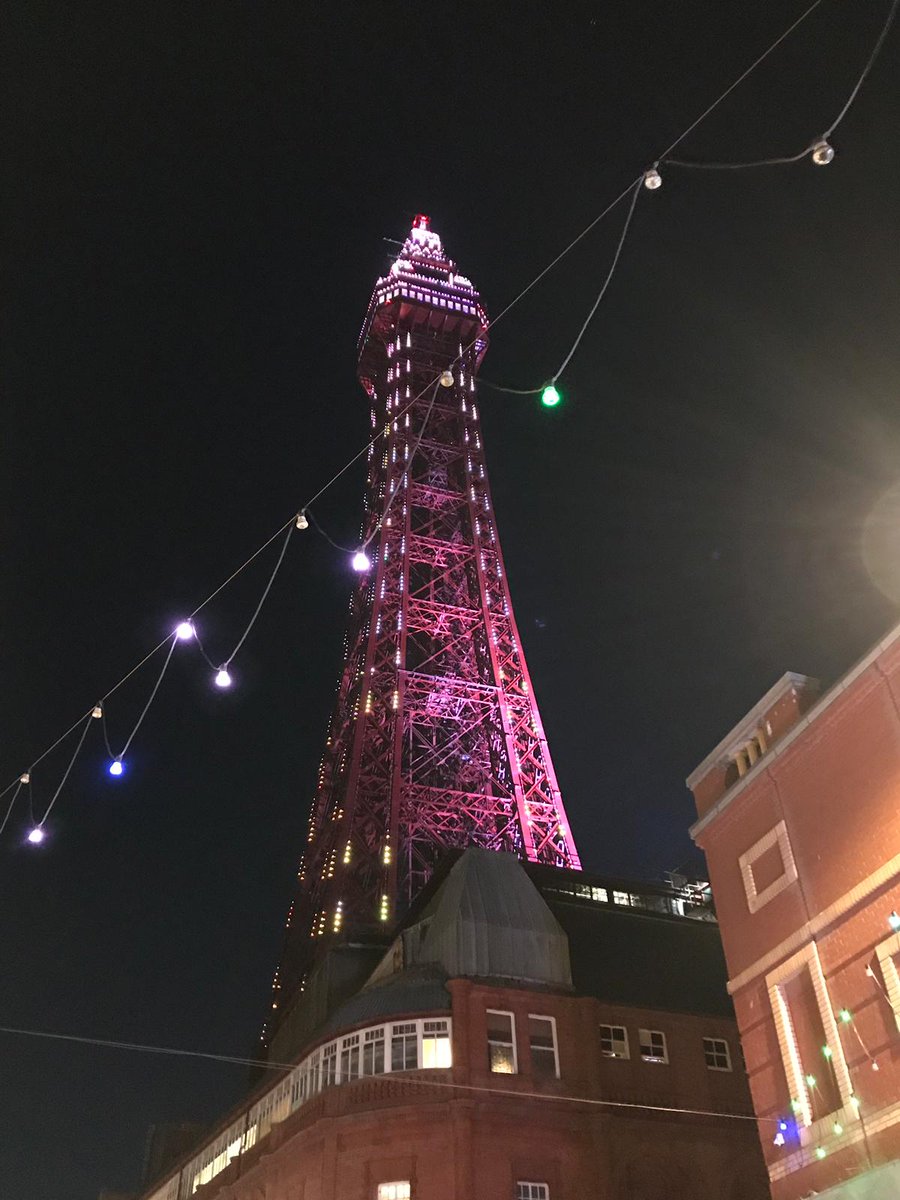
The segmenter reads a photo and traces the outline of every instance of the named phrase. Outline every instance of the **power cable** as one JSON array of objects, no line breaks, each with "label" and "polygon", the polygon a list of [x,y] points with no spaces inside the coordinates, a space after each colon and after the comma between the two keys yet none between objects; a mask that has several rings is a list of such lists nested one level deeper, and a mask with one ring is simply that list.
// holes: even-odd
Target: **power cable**
[{"label": "power cable", "polygon": [[[397,1084],[473,1092],[500,1096],[510,1099],[526,1098],[622,1109],[628,1109],[766,1123],[778,1123],[778,1118],[757,1117],[751,1114],[727,1113],[707,1110],[545,1093],[536,1091],[500,1089],[486,1086],[413,1078],[406,1074],[397,1079],[391,1072],[390,1081]],[[184,1049],[148,1045],[123,1041],[0,1026],[0,1033],[14,1035],[171,1056],[190,1057],[239,1065],[246,1065],[287,1072],[296,1069],[299,1063],[257,1059]],[[382,1074],[378,1078],[387,1079],[388,1075]]]}]

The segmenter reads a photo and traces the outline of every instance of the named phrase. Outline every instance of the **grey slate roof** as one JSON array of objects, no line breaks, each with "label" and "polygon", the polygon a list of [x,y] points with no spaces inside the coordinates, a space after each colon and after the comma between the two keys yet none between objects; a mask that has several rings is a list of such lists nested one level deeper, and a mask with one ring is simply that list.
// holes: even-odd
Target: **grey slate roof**
[{"label": "grey slate roof", "polygon": [[432,1012],[449,1012],[451,1008],[451,997],[445,986],[446,974],[434,965],[408,968],[382,982],[367,986],[336,1009],[319,1032],[319,1037],[334,1031],[369,1022],[373,1023],[405,1014]]}]

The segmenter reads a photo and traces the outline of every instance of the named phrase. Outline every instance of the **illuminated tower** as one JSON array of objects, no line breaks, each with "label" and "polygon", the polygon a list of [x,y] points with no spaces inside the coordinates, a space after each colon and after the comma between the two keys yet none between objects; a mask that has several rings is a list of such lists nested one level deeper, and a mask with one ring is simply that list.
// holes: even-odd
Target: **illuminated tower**
[{"label": "illuminated tower", "polygon": [[276,1008],[300,982],[324,941],[391,923],[420,891],[445,848],[475,845],[514,853],[522,859],[573,868],[581,866],[563,806],[515,623],[488,485],[476,395],[476,374],[487,345],[487,319],[472,284],[455,271],[427,217],[419,215],[390,271],[375,287],[360,338],[358,377],[370,401],[372,435],[381,434],[369,454],[364,545],[372,563],[352,597],[343,670],[311,811],[308,837],[273,999]]}]

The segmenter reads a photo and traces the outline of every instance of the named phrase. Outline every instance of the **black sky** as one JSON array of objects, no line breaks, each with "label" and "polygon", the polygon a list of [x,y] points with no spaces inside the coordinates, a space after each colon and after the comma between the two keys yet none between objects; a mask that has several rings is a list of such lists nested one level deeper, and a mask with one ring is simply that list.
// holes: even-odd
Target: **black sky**
[{"label": "black sky", "polygon": [[[0,786],[13,777],[291,514],[366,439],[367,409],[353,377],[355,343],[373,282],[415,210],[430,212],[448,250],[496,313],[805,7],[705,0],[445,5],[401,3],[122,5],[21,0],[5,9],[3,399]],[[866,526],[867,515],[900,484],[897,88],[900,44],[896,30],[838,136],[835,162],[750,173],[667,172],[662,190],[641,194],[619,274],[566,377],[567,402],[556,411],[484,391],[481,406],[489,468],[517,615],[574,831],[587,867],[650,877],[691,860],[686,773],[787,668],[834,679],[896,620],[896,602],[873,584],[862,550],[881,579],[900,563],[899,521]],[[345,561],[310,532],[296,537],[265,612],[236,664],[239,687],[215,696],[194,649],[181,649],[118,784],[109,780],[94,730],[38,851],[23,845],[26,813],[15,814],[0,847],[0,1024],[240,1054],[252,1044],[263,1013],[337,672],[350,581]],[[101,1186],[135,1186],[149,1122],[212,1117],[241,1093],[243,1069],[2,1037],[0,1051],[0,1196],[24,1200],[92,1200]],[[797,151],[833,119],[857,76],[886,14],[887,2],[828,0],[681,148],[685,158],[750,158]],[[535,386],[557,366],[604,276],[624,214],[619,209],[497,327],[483,375],[516,386]],[[274,557],[267,556],[202,615],[204,639],[222,657],[251,611]],[[317,507],[337,538],[352,541],[361,514],[361,473],[352,471]],[[112,737],[122,740],[147,694],[152,668],[109,703]],[[69,742],[35,773],[36,802],[47,802],[72,748]]]}]

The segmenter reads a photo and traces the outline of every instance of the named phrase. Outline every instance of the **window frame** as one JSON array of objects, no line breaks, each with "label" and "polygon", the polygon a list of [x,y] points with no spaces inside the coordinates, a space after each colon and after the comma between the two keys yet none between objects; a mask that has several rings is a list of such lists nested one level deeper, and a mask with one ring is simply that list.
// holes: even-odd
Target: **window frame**
[{"label": "window frame", "polygon": [[[638,1028],[638,1042],[641,1060],[648,1063],[659,1065],[668,1065],[669,1061],[667,1037],[664,1031],[654,1029]],[[652,1039],[655,1035],[662,1039],[662,1056],[651,1053],[645,1053],[644,1047],[645,1039],[652,1052]]]},{"label": "window frame", "polygon": [[[630,1041],[627,1027],[619,1025],[600,1023],[600,1044],[601,1056],[608,1059],[624,1061],[630,1059]],[[611,1035],[608,1040],[612,1043],[619,1041],[624,1045],[624,1053],[620,1054],[612,1050],[608,1051],[603,1048],[603,1030],[609,1030]],[[620,1040],[612,1036],[614,1030],[620,1030],[623,1036]]]},{"label": "window frame", "polygon": [[[550,1023],[552,1047],[538,1047],[538,1053],[546,1053],[547,1049],[552,1049],[554,1066],[553,1076],[540,1076],[540,1078],[550,1078],[561,1079],[556,1018],[550,1014],[528,1013],[529,1022],[533,1020],[546,1021]],[[535,1053],[531,1030],[529,1026],[529,1049],[531,1057],[532,1074],[538,1077],[535,1069]]]},{"label": "window frame", "polygon": [[516,1180],[516,1200],[550,1200],[550,1193],[549,1184],[544,1181],[522,1180]]},{"label": "window frame", "polygon": [[[519,1067],[517,1050],[516,1023],[515,1014],[508,1010],[500,1010],[486,1007],[485,1011],[486,1017],[493,1015],[508,1017],[510,1021],[510,1042],[500,1042],[490,1036],[489,1022],[486,1021],[486,1039],[488,1051],[488,1068],[490,1074],[519,1074]],[[506,1072],[493,1070],[491,1048],[492,1044],[505,1046],[510,1045],[512,1052],[512,1072]]]},{"label": "window frame", "polygon": [[[707,1070],[730,1074],[733,1070],[730,1043],[724,1038],[714,1037],[704,1035],[702,1039],[704,1055]],[[723,1057],[720,1047],[724,1049],[725,1066],[709,1060]]]},{"label": "window frame", "polygon": [[[412,1194],[412,1186],[410,1180],[389,1180],[380,1182],[376,1185],[375,1200],[411,1200]],[[394,1196],[389,1196],[387,1189],[406,1188],[405,1192],[394,1193]]]}]

